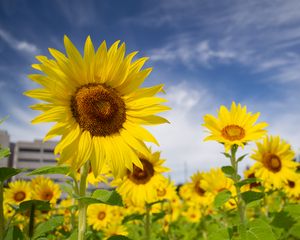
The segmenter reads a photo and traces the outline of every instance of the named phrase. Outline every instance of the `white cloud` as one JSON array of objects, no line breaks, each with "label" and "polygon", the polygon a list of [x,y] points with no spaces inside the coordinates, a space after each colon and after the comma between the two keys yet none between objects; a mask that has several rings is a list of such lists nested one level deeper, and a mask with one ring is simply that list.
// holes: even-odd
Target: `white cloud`
[{"label": "white cloud", "polygon": [[209,41],[207,40],[196,41],[192,38],[187,37],[183,37],[166,45],[161,48],[154,49],[149,52],[152,61],[158,61],[171,62],[175,60],[179,61],[189,67],[195,66],[195,64],[199,64],[208,67],[215,61],[220,62],[227,63],[236,58],[236,54],[232,51],[218,48],[212,48]]},{"label": "white cloud", "polygon": [[32,43],[30,43],[24,40],[20,40],[11,35],[11,34],[3,29],[0,28],[0,38],[8,44],[9,46],[17,51],[33,55],[36,55],[39,51],[38,47]]}]

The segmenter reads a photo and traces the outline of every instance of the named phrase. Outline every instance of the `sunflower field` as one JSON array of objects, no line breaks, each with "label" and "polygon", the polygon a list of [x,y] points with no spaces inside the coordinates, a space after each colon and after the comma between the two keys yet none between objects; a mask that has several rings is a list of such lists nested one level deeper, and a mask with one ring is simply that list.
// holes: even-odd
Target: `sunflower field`
[{"label": "sunflower field", "polygon": [[[148,143],[159,145],[154,136],[144,126],[170,123],[158,114],[171,109],[163,104],[167,101],[163,85],[140,87],[152,69],[143,67],[148,58],[134,59],[136,52],[125,55],[125,44],[118,41],[108,48],[104,41],[96,51],[89,36],[86,40],[83,56],[68,38],[64,36],[65,53],[50,48],[51,59],[45,56],[36,56],[39,63],[31,65],[37,72],[28,76],[31,80],[41,85],[41,88],[31,90],[24,93],[28,97],[41,100],[30,108],[42,112],[31,123],[51,122],[55,123],[43,139],[46,141],[58,136],[60,140],[55,149],[57,165],[36,169],[28,174],[33,177],[31,181],[11,179],[24,170],[4,167],[0,168],[0,240],[30,239],[35,240],[51,239],[88,240],[106,239],[159,240],[292,240],[300,239],[300,166],[289,143],[277,136],[268,135],[265,122],[259,122],[259,113],[248,112],[246,106],[233,102],[230,107],[222,106],[217,110],[217,117],[209,114],[204,116],[202,124],[207,130],[205,141],[213,141],[224,146],[223,157],[227,159],[228,165],[210,169],[208,172],[201,171],[201,162],[188,182],[178,186],[165,174],[171,170],[164,166],[165,160],[161,158],[161,152],[152,150]],[[62,174],[68,179],[64,184],[58,184],[46,176],[49,174]],[[239,164],[247,158],[253,159],[253,165],[240,174]],[[245,152],[244,145],[254,141],[257,147],[251,152]],[[0,158],[7,157],[10,153],[8,149],[0,149]],[[99,183],[106,184],[106,188],[99,188]],[[88,190],[88,186],[94,186],[92,192]]]}]

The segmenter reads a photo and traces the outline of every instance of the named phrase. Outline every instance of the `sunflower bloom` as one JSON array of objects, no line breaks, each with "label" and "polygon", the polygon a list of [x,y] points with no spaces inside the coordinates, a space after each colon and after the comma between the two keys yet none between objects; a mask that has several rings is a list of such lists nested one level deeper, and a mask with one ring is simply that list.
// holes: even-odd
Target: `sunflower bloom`
[{"label": "sunflower bloom", "polygon": [[155,114],[159,113],[170,109],[160,104],[166,100],[155,95],[163,90],[163,85],[144,88],[139,88],[151,71],[151,68],[141,69],[148,58],[133,59],[137,51],[125,56],[125,43],[119,45],[119,41],[115,42],[108,50],[104,41],[96,52],[89,36],[86,40],[83,57],[70,40],[65,35],[64,40],[66,55],[54,49],[49,50],[54,59],[49,59],[43,55],[36,58],[41,63],[32,65],[34,69],[39,70],[43,74],[33,74],[28,77],[43,88],[27,91],[24,95],[44,101],[32,106],[32,109],[44,112],[31,121],[32,123],[49,122],[56,122],[44,138],[45,141],[56,136],[62,136],[55,150],[55,154],[59,154],[59,164],[65,163],[77,170],[88,160],[90,159],[94,175],[98,175],[105,163],[109,164],[114,176],[121,175],[126,168],[132,170],[133,164],[141,168],[142,164],[135,152],[140,152],[144,154],[149,154],[143,141],[152,142],[158,144],[156,140],[142,125],[166,124],[167,120]]},{"label": "sunflower bloom", "polygon": [[31,190],[30,183],[26,181],[20,180],[16,180],[18,181],[10,182],[8,185],[9,188],[5,190],[5,199],[8,203],[17,205],[23,202],[31,199]]},{"label": "sunflower bloom", "polygon": [[89,205],[87,211],[87,220],[89,225],[92,226],[93,229],[97,231],[103,230],[103,228],[105,228],[114,220],[113,217],[111,210],[111,208],[109,205],[101,204],[91,204],[93,205]]},{"label": "sunflower bloom", "polygon": [[268,189],[268,187],[281,188],[284,183],[288,183],[289,180],[294,178],[296,170],[298,164],[294,161],[295,154],[290,145],[283,140],[281,140],[279,136],[268,136],[270,137],[265,137],[263,141],[256,143],[257,148],[251,156],[251,158],[257,161],[254,165],[256,169],[255,177],[262,179],[264,184]]},{"label": "sunflower bloom", "polygon": [[236,105],[236,103],[232,102],[231,108],[229,111],[225,106],[221,106],[218,114],[218,118],[208,114],[204,116],[204,122],[203,126],[209,130],[210,135],[205,138],[205,140],[212,140],[217,141],[225,145],[225,150],[228,151],[235,144],[243,147],[247,142],[260,139],[264,135],[266,134],[266,130],[263,129],[269,125],[264,122],[259,123],[255,124],[260,114],[261,113],[257,113],[253,114],[251,112],[247,113],[247,109],[245,105],[243,108],[240,104]]},{"label": "sunflower bloom", "polygon": [[145,156],[140,154],[140,160],[143,164],[143,168],[138,168],[140,167],[134,165],[132,172],[128,170],[126,176],[122,179],[118,179],[111,183],[117,187],[116,189],[124,199],[133,205],[143,207],[145,203],[149,203],[157,201],[159,198],[157,190],[161,186],[165,183],[166,179],[161,173],[168,171],[168,168],[162,166],[165,160],[160,159],[160,152],[149,153],[149,154]]},{"label": "sunflower bloom", "polygon": [[54,183],[50,178],[40,177],[38,177],[37,180],[33,181],[32,187],[33,185],[32,198],[34,199],[48,201],[52,204],[56,204],[56,203],[59,198],[61,194],[61,191],[59,185]]}]

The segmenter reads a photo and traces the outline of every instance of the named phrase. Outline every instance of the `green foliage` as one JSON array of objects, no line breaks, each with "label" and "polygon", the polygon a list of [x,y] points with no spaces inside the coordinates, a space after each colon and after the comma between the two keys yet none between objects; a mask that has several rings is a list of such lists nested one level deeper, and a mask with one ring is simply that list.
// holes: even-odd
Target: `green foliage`
[{"label": "green foliage", "polygon": [[55,174],[68,175],[70,172],[70,167],[66,166],[47,166],[43,167],[36,169],[26,175],[29,175],[27,176],[36,175]]},{"label": "green foliage", "polygon": [[230,240],[230,238],[229,234],[228,229],[224,228],[226,229],[220,229],[215,232],[210,233],[209,237],[208,235],[208,240]]},{"label": "green foliage", "polygon": [[19,211],[24,212],[28,211],[29,210],[34,206],[35,210],[46,211],[52,210],[49,202],[48,201],[36,200],[30,200],[22,202],[19,206]]},{"label": "green foliage", "polygon": [[23,240],[24,238],[22,231],[16,226],[12,226],[10,227],[9,227],[5,237],[4,236],[4,240]]},{"label": "green foliage", "polygon": [[225,175],[227,175],[232,176],[235,172],[234,168],[231,166],[223,166],[221,169]]},{"label": "green foliage", "polygon": [[139,220],[143,220],[145,215],[146,214],[141,214],[136,213],[129,215],[125,216],[123,220],[122,219],[122,224],[124,224],[130,221]]},{"label": "green foliage", "polygon": [[224,190],[220,192],[219,192],[215,198],[214,201],[214,206],[217,208],[222,207],[231,197],[231,192],[228,190]]},{"label": "green foliage", "polygon": [[109,238],[107,239],[109,240],[129,240],[131,239],[125,236],[119,235],[115,235],[117,236],[113,236]]},{"label": "green foliage", "polygon": [[241,187],[248,184],[257,183],[261,181],[260,179],[256,178],[246,178],[248,179],[244,179],[240,181],[237,183],[235,184],[240,187]]},{"label": "green foliage", "polygon": [[246,226],[248,227],[245,228],[241,225],[239,228],[240,236],[240,240],[276,240],[276,238],[269,224],[264,221],[260,219],[255,219]]},{"label": "green foliage", "polygon": [[11,154],[10,149],[8,148],[1,149],[0,147],[0,159],[7,157]]},{"label": "green foliage", "polygon": [[100,203],[117,206],[123,206],[123,204],[122,197],[114,190],[106,190],[101,189],[94,191],[91,197],[78,197],[77,199],[87,204],[93,204]]},{"label": "green foliage", "polygon": [[260,192],[250,191],[246,191],[241,194],[242,198],[245,202],[247,204],[254,201],[261,199],[264,197],[264,193]]},{"label": "green foliage", "polygon": [[38,225],[34,231],[33,239],[36,239],[44,235],[48,232],[55,230],[56,228],[62,224],[63,224],[64,218],[63,216],[55,216],[53,217],[47,221],[42,223]]},{"label": "green foliage", "polygon": [[1,167],[0,170],[0,182],[3,182],[14,176],[18,174],[23,171],[20,169],[11,168],[5,167]]}]

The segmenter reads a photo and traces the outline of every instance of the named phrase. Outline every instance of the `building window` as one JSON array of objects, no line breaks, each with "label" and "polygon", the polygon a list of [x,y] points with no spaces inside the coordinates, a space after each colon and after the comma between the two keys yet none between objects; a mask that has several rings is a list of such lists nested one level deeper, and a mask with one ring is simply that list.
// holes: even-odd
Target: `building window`
[{"label": "building window", "polygon": [[19,162],[40,162],[40,160],[38,159],[18,159]]},{"label": "building window", "polygon": [[40,149],[26,148],[19,148],[19,151],[22,152],[40,152]]},{"label": "building window", "polygon": [[43,152],[46,153],[53,153],[55,151],[52,149],[44,149]]},{"label": "building window", "polygon": [[55,163],[58,162],[54,159],[44,159],[43,162],[50,163]]}]

